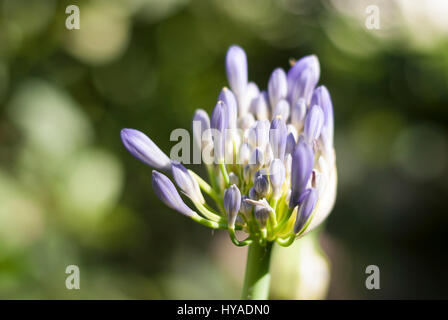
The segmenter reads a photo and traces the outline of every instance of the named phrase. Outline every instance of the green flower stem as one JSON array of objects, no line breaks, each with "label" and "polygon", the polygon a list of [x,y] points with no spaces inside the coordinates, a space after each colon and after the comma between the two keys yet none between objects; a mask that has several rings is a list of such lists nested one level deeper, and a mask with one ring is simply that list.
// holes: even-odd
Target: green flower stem
[{"label": "green flower stem", "polygon": [[199,187],[215,201],[215,202],[220,203],[222,200],[220,196],[211,186],[192,170],[188,170],[189,172],[194,178],[198,183]]},{"label": "green flower stem", "polygon": [[234,228],[230,228],[228,229],[230,237],[233,243],[237,246],[244,246],[249,245],[253,242],[252,241],[250,238],[244,239],[246,240],[240,241],[238,240],[235,233],[235,229]]},{"label": "green flower stem", "polygon": [[207,171],[213,190],[218,190],[220,189],[218,184],[217,182],[215,170],[213,166],[211,165],[206,165]]},{"label": "green flower stem", "polygon": [[229,177],[226,166],[224,163],[220,163],[219,166],[225,182],[225,185],[228,186],[230,182],[229,179]]},{"label": "green flower stem", "polygon": [[206,208],[204,205],[197,201],[192,201],[195,206],[199,212],[203,214],[205,218],[220,223],[227,224],[227,220],[223,218],[222,217]]},{"label": "green flower stem", "polygon": [[214,229],[227,229],[227,223],[220,223],[213,221],[208,220],[198,215],[193,215],[191,218],[195,221],[207,227]]},{"label": "green flower stem", "polygon": [[206,203],[204,203],[203,206],[210,211],[220,216],[220,217],[224,217],[225,218],[226,216],[224,208],[221,209],[221,206],[218,206],[220,211],[219,212],[217,211],[212,207]]},{"label": "green flower stem", "polygon": [[258,241],[254,241],[249,247],[246,265],[246,271],[242,294],[242,299],[249,300],[268,300],[271,275],[269,269],[273,242],[267,242],[265,246],[261,246]]},{"label": "green flower stem", "polygon": [[278,244],[284,247],[287,247],[291,245],[294,241],[297,235],[293,234],[286,238],[277,238],[276,241]]}]

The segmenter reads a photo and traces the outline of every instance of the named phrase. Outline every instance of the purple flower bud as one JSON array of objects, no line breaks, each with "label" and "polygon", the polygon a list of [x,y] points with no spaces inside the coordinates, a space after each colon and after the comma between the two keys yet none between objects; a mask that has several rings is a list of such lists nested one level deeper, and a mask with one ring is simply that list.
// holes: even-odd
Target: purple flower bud
[{"label": "purple flower bud", "polygon": [[264,164],[265,166],[269,166],[272,160],[274,160],[275,157],[272,149],[270,144],[267,144],[265,149],[264,158]]},{"label": "purple flower bud", "polygon": [[306,143],[303,139],[299,139],[299,141],[294,150],[292,155],[291,174],[291,193],[289,207],[294,208],[297,204],[299,200],[300,195],[305,189],[313,168],[314,160],[314,154],[311,146]]},{"label": "purple flower bud", "polygon": [[246,90],[241,97],[238,97],[239,109],[240,115],[243,115],[247,113],[254,99],[258,97],[260,95],[260,91],[257,85],[253,82],[249,82],[247,86]]},{"label": "purple flower bud", "polygon": [[298,234],[304,226],[311,215],[314,209],[318,199],[318,193],[316,189],[308,189],[303,192],[300,198],[300,202],[297,214],[297,217],[294,226],[293,233]]},{"label": "purple flower bud", "polygon": [[333,142],[334,118],[333,111],[333,107],[330,95],[326,87],[324,86],[318,86],[314,91],[313,95],[311,99],[311,104],[314,105],[314,104],[318,105],[322,108],[324,115],[324,128],[323,130],[325,137],[323,137],[332,148]]},{"label": "purple flower bud", "polygon": [[239,179],[237,175],[235,173],[231,172],[229,174],[229,181],[232,186],[234,184],[238,186],[239,184]]},{"label": "purple flower bud", "polygon": [[218,101],[214,108],[212,112],[210,125],[211,124],[211,129],[215,129],[221,132],[223,132],[227,127],[228,123],[227,114],[225,111],[226,108],[223,101]]},{"label": "purple flower bud", "polygon": [[259,198],[259,197],[254,187],[250,188],[248,195],[249,195],[249,199],[256,200],[260,199]]},{"label": "purple flower bud", "polygon": [[171,161],[166,154],[161,151],[158,147],[151,139],[141,132],[137,130],[133,129],[121,129],[121,138],[124,145],[129,152],[135,157],[146,164],[154,168],[161,170],[168,171],[171,167]]},{"label": "purple flower bud", "polygon": [[268,118],[269,111],[266,99],[264,94],[259,94],[258,97],[254,98],[251,104],[250,109],[251,113],[258,119],[256,120],[267,120]]},{"label": "purple flower bud", "polygon": [[251,168],[249,164],[245,164],[247,165],[244,165],[243,170],[243,179],[246,184],[250,182],[251,172]]},{"label": "purple flower bud", "polygon": [[237,102],[235,97],[232,91],[227,88],[224,87],[221,91],[219,95],[218,100],[223,101],[226,107],[228,122],[228,128],[232,129],[236,128],[237,124],[237,112],[238,114],[237,106]]},{"label": "purple flower bud", "polygon": [[186,216],[191,217],[198,215],[186,205],[181,198],[174,185],[166,176],[154,170],[153,169],[152,178],[152,185],[155,193],[159,199],[169,207],[177,211]]},{"label": "purple flower bud", "polygon": [[207,112],[201,109],[197,109],[194,115],[193,120],[193,134],[195,143],[198,147],[203,148],[212,142],[210,130],[210,120]]},{"label": "purple flower bud", "polygon": [[295,126],[291,124],[287,124],[287,134],[288,136],[291,132],[296,140],[298,136],[298,131]]},{"label": "purple flower bud", "polygon": [[289,177],[290,177],[291,172],[292,160],[292,155],[290,154],[286,154],[284,162],[285,167],[286,171],[286,176]]},{"label": "purple flower bud", "polygon": [[321,107],[317,105],[313,105],[310,109],[307,115],[305,120],[304,131],[304,136],[308,143],[310,144],[315,140],[319,138],[322,128],[324,120],[324,115]]},{"label": "purple flower bud", "polygon": [[241,200],[240,212],[242,212],[246,217],[250,217],[249,216],[252,210],[253,206],[249,203],[244,200],[248,199],[248,197],[247,196],[243,196]]},{"label": "purple flower bud", "polygon": [[264,148],[269,141],[269,130],[270,124],[268,120],[262,121],[260,120],[255,122],[254,126],[248,131],[248,140],[251,145],[255,147]]},{"label": "purple flower bud", "polygon": [[194,202],[205,203],[205,201],[201,192],[198,184],[196,180],[192,177],[188,171],[181,163],[172,161],[172,174],[175,181],[177,185],[183,192],[185,194]]},{"label": "purple flower bud", "polygon": [[252,153],[249,163],[253,171],[259,170],[264,164],[264,155],[262,150],[258,148],[255,148],[255,149]]},{"label": "purple flower bud", "polygon": [[256,171],[254,175],[253,181],[254,183],[256,179],[261,176],[266,175],[267,175],[267,173],[265,169],[261,169],[263,170]]},{"label": "purple flower bud", "polygon": [[247,86],[248,80],[248,74],[247,59],[246,55],[244,51],[241,47],[234,45],[228,49],[226,57],[226,71],[229,84],[233,92],[238,96],[242,96],[245,92]]},{"label": "purple flower bud", "polygon": [[252,113],[246,113],[238,119],[238,127],[242,130],[244,131],[252,127],[255,122],[255,119]]},{"label": "purple flower bud", "polygon": [[288,85],[288,97],[291,104],[294,105],[299,98],[304,98],[307,103],[312,96],[313,91],[319,80],[320,72],[320,67],[318,59],[316,55],[311,55],[302,58],[295,63],[293,67],[288,71],[287,79]]},{"label": "purple flower bud", "polygon": [[227,115],[223,101],[218,101],[212,113],[211,120],[211,128],[215,131],[213,132],[214,138],[214,150],[216,159],[220,162],[220,161],[224,160],[225,150],[225,130],[227,127],[228,122],[227,119]]},{"label": "purple flower bud", "polygon": [[269,171],[269,177],[273,190],[273,194],[274,198],[278,198],[280,195],[283,184],[285,180],[286,172],[285,166],[284,166],[283,162],[279,159],[274,159],[271,163]]},{"label": "purple flower bud", "polygon": [[249,163],[250,158],[252,151],[252,150],[251,146],[247,143],[242,143],[239,150],[239,164],[245,164]]},{"label": "purple flower bud", "polygon": [[224,199],[224,207],[226,212],[228,216],[228,224],[230,228],[234,227],[236,218],[238,214],[241,204],[241,195],[240,191],[236,185],[232,185],[227,189],[225,190]]},{"label": "purple flower bud", "polygon": [[314,90],[311,100],[311,105],[317,105],[321,107],[323,111],[324,115],[324,124],[325,126],[329,125],[333,126],[333,107],[330,95],[327,88],[323,85],[318,87]]},{"label": "purple flower bud", "polygon": [[287,137],[286,142],[285,154],[292,154],[293,151],[296,145],[296,141],[294,137],[293,133],[289,133]]},{"label": "purple flower bud", "polygon": [[279,101],[278,101],[276,105],[275,106],[272,119],[275,119],[276,117],[280,117],[286,122],[287,122],[290,114],[290,107],[289,102],[283,99]]},{"label": "purple flower bud", "polygon": [[266,175],[261,174],[255,179],[254,184],[254,188],[260,198],[265,197],[266,197],[270,190],[270,186],[269,181]]},{"label": "purple flower bud", "polygon": [[259,222],[262,228],[266,226],[267,219],[269,218],[270,212],[269,208],[268,208],[265,206],[259,205],[255,205],[254,210],[254,215],[255,217]]},{"label": "purple flower bud", "polygon": [[287,130],[285,122],[281,117],[276,117],[272,122],[270,127],[269,138],[269,142],[273,152],[275,158],[283,160],[285,152],[287,135]]},{"label": "purple flower bud", "polygon": [[303,127],[306,114],[307,108],[305,100],[302,98],[296,101],[296,103],[292,105],[291,112],[291,122],[296,128],[299,132]]},{"label": "purple flower bud", "polygon": [[279,100],[286,98],[287,94],[288,87],[286,75],[283,69],[277,67],[272,73],[268,83],[268,89],[269,99],[271,106],[275,106]]}]

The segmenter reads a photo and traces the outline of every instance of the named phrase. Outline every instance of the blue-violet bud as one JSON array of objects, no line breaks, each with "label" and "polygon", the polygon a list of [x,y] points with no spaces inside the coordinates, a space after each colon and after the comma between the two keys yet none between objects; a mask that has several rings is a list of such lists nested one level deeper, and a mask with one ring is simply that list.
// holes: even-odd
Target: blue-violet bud
[{"label": "blue-violet bud", "polygon": [[297,217],[294,226],[293,232],[296,234],[300,232],[310,217],[316,205],[318,197],[318,193],[316,189],[307,189],[300,198],[300,202],[299,207],[297,213]]},{"label": "blue-violet bud", "polygon": [[305,189],[313,168],[314,154],[311,146],[302,139],[300,139],[294,150],[292,155],[291,172],[291,192],[289,208],[294,208],[298,204],[299,198],[301,194]]},{"label": "blue-violet bud", "polygon": [[241,47],[234,45],[228,49],[226,56],[226,71],[229,84],[231,89],[237,96],[241,96],[245,93],[248,81],[248,70],[246,53],[244,51]]},{"label": "blue-violet bud", "polygon": [[159,148],[152,140],[143,133],[137,130],[133,129],[121,129],[121,138],[124,145],[129,152],[136,158],[148,165],[156,169],[167,171],[171,168],[171,161],[167,155],[162,151]]},{"label": "blue-violet bud", "polygon": [[313,105],[310,109],[307,115],[305,120],[304,131],[304,136],[308,143],[310,144],[314,141],[319,138],[322,128],[324,120],[324,115],[321,107],[317,105]]},{"label": "blue-violet bud", "polygon": [[286,98],[288,89],[287,82],[286,74],[282,68],[276,68],[272,73],[268,83],[268,89],[269,99],[271,106],[275,106],[279,100]]},{"label": "blue-violet bud", "polygon": [[175,181],[177,185],[182,191],[185,194],[194,202],[198,202],[202,204],[206,202],[205,201],[199,187],[197,182],[191,175],[188,171],[181,163],[172,161],[172,174]]},{"label": "blue-violet bud", "polygon": [[228,216],[228,224],[230,228],[233,228],[241,205],[241,195],[240,191],[236,185],[232,185],[227,189],[225,190],[224,197],[224,207],[226,212]]},{"label": "blue-violet bud", "polygon": [[152,177],[152,185],[155,193],[159,199],[169,207],[177,211],[186,216],[191,217],[197,215],[194,211],[189,208],[183,201],[176,189],[174,185],[169,178],[162,174],[157,171],[153,170]]}]

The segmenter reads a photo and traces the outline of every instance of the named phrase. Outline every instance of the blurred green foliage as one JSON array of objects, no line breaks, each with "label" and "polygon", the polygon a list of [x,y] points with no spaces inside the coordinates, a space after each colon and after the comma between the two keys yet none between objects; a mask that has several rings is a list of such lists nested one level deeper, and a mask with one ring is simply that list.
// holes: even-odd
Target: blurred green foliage
[{"label": "blurred green foliage", "polygon": [[[150,181],[151,169],[132,158],[121,145],[118,132],[124,127],[136,128],[146,133],[167,153],[174,142],[169,141],[170,131],[176,128],[189,128],[194,109],[200,107],[210,111],[221,88],[225,85],[224,58],[228,45],[240,44],[248,54],[250,78],[264,88],[274,67],[288,68],[288,60],[313,53],[319,57],[322,71],[321,81],[331,91],[335,112],[335,139],[339,175],[338,198],[321,240],[333,266],[328,298],[446,298],[448,257],[445,245],[447,240],[448,150],[447,138],[448,102],[448,6],[439,1],[407,1],[203,0],[94,0],[86,1],[26,0],[2,0],[0,8],[0,298],[87,299],[131,298],[142,299],[175,298],[238,298],[244,266],[244,250],[231,247],[225,234],[213,233],[166,208],[153,194]],[[371,263],[381,268],[381,291],[369,291],[364,288],[365,269]],[[381,9],[381,30],[367,30],[364,25],[365,6],[376,3]],[[65,266],[77,264],[81,271],[81,290],[71,292],[65,288]],[[81,29],[68,31],[65,27],[65,7],[70,4],[79,5],[81,14]]]}]

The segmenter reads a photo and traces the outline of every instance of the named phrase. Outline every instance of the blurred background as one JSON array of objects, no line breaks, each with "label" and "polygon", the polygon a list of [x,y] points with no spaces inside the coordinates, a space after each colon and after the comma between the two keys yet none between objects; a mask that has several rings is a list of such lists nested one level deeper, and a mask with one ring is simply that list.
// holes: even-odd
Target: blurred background
[{"label": "blurred background", "polygon": [[[150,136],[167,154],[175,143],[168,140],[174,128],[191,128],[191,120],[196,107],[211,111],[221,88],[226,85],[224,59],[227,48],[235,43],[247,50],[250,79],[264,89],[274,67],[288,68],[288,59],[316,53],[321,63],[321,83],[326,85],[332,95],[335,113],[335,140],[339,178],[337,202],[321,234],[304,237],[299,256],[311,276],[302,278],[296,293],[283,293],[284,284],[298,282],[297,268],[284,269],[291,260],[276,252],[272,298],[392,299],[415,298],[448,298],[447,208],[448,186],[448,144],[447,135],[448,105],[448,2],[443,0],[364,1],[242,0],[101,0],[77,1],[33,0],[0,0],[0,299],[214,299],[239,298],[245,262],[245,249],[233,247],[225,232],[213,232],[168,209],[153,195],[150,178],[152,170],[129,155],[121,144],[119,133],[123,127],[137,128]],[[81,290],[65,289],[65,267],[78,264],[81,276]],[[366,267],[373,264],[381,269],[381,290],[366,290]],[[80,7],[80,30],[67,30],[65,8],[72,3]],[[368,30],[365,25],[368,4],[380,8],[380,30]],[[317,258],[311,242],[316,236],[328,258]]]}]

